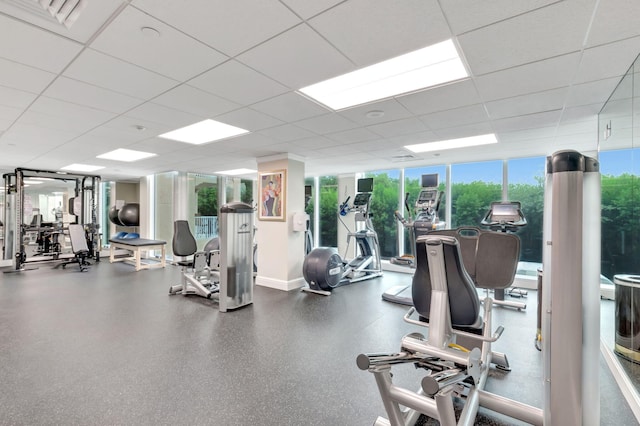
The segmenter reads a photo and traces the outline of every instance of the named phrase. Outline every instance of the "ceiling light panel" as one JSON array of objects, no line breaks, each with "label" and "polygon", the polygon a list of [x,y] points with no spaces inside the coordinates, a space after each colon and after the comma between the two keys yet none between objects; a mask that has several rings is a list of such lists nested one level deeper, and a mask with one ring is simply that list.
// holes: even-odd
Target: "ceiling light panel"
[{"label": "ceiling light panel", "polygon": [[235,169],[216,172],[215,171],[216,174],[225,175],[235,176],[238,175],[243,175],[257,173],[257,170],[249,169],[245,168],[241,168],[239,169]]},{"label": "ceiling light panel", "polygon": [[105,168],[102,166],[91,165],[83,164],[79,164],[75,163],[61,168],[61,170],[69,171],[84,172],[91,172],[99,170]]},{"label": "ceiling light panel", "polygon": [[463,138],[439,141],[404,146],[405,148],[413,152],[417,153],[437,151],[452,149],[498,143],[495,134],[484,134],[486,135],[481,135]]},{"label": "ceiling light panel", "polygon": [[431,87],[468,77],[469,75],[462,61],[452,40],[446,41],[417,50],[328,80],[305,87],[299,90],[303,94],[325,105],[334,110],[338,110]]},{"label": "ceiling light panel", "polygon": [[213,120],[208,119],[197,123],[159,135],[160,138],[168,139],[197,145],[207,143],[232,137],[249,133],[248,130],[243,129]]},{"label": "ceiling light panel", "polygon": [[151,153],[145,152],[126,149],[121,148],[97,156],[96,158],[111,160],[127,162],[132,162],[155,156],[155,153]]}]

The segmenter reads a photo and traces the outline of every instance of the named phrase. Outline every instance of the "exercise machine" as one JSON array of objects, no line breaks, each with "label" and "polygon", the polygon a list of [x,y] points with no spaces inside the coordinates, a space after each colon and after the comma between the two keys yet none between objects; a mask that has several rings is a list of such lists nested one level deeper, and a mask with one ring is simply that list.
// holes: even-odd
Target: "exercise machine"
[{"label": "exercise machine", "polygon": [[[63,251],[62,243],[68,234],[68,225],[74,223],[81,225],[84,229],[88,250],[87,257],[99,262],[100,242],[99,225],[97,221],[100,176],[56,172],[21,168],[17,168],[14,172],[3,175],[5,187],[5,220],[3,256],[4,260],[13,260],[14,271],[23,271],[31,269],[25,266],[29,263],[57,260],[65,261],[76,256],[72,251]],[[25,192],[25,179],[29,184],[51,191],[51,196],[45,199],[56,200],[49,219],[45,221],[42,215],[51,213],[46,209],[41,210],[35,198]],[[42,198],[39,193],[38,202]]]},{"label": "exercise machine", "polygon": [[[481,221],[481,225],[495,231],[506,233],[514,233],[523,227],[527,225],[527,221],[522,211],[520,202],[492,202],[488,211]],[[505,300],[505,295],[518,298],[526,297],[528,293],[526,290],[510,287],[508,288],[494,289],[493,303],[497,305],[511,307],[515,308],[519,310],[526,309],[526,303]]]},{"label": "exercise machine", "polygon": [[[420,414],[437,419],[442,426],[473,425],[480,406],[533,425],[598,425],[600,421],[599,367],[600,309],[598,286],[599,281],[600,181],[597,161],[574,151],[561,151],[548,158],[545,189],[544,264],[542,307],[543,340],[543,368],[541,384],[544,393],[542,409],[486,391],[490,363],[508,370],[509,366],[505,356],[491,351],[491,344],[500,338],[503,328],[499,326],[492,335],[492,300],[485,298],[483,321],[478,318],[480,302],[475,287],[468,278],[465,257],[457,239],[444,236],[430,235],[418,238],[417,264],[426,264],[428,271],[427,279],[414,277],[413,294],[415,305],[405,316],[405,321],[427,330],[427,338],[419,333],[411,333],[402,338],[399,352],[383,354],[360,354],[356,360],[357,366],[374,374],[388,418],[377,418],[375,425],[413,426]],[[515,238],[514,234],[486,231],[495,234],[495,247],[481,250],[493,255],[483,261],[476,259],[476,265],[489,274],[514,274],[519,255],[503,256],[506,238]],[[425,373],[419,390],[415,392],[393,384],[392,368],[404,364],[412,364]],[[454,396],[464,405],[458,419],[453,407]],[[475,328],[480,334],[470,333]]]},{"label": "exercise machine", "polygon": [[[219,252],[214,253],[213,247],[209,247],[211,254],[219,255],[219,271],[213,270],[207,263],[208,254],[204,251],[196,251],[195,240],[188,227],[188,221],[175,221],[184,223],[175,227],[173,246],[175,254],[179,256],[188,256],[193,254],[193,262],[178,263],[183,266],[181,283],[169,288],[169,295],[179,294],[186,295],[193,294],[218,301],[219,311],[224,313],[253,303],[253,242],[254,228],[253,223],[254,209],[250,204],[235,202],[221,206],[220,211],[220,223]],[[210,256],[209,263],[215,258],[217,263],[218,257]],[[176,235],[180,232],[179,241],[176,240]]]},{"label": "exercise machine", "polygon": [[[358,282],[383,275],[378,237],[371,220],[370,206],[373,187],[373,178],[358,179],[357,193],[354,198],[353,203],[349,205],[350,195],[338,208],[338,219],[347,230],[347,245],[344,256],[340,257],[335,248],[321,247],[313,249],[305,258],[303,265],[303,275],[309,286],[301,290],[325,295],[329,295],[333,289],[341,285]],[[351,230],[345,223],[342,218],[350,213],[355,213],[355,230]],[[346,260],[350,245],[354,240],[356,249],[354,258],[348,261]]]},{"label": "exercise machine", "polygon": [[[410,253],[390,258],[390,263],[415,268],[415,242],[417,238],[422,235],[426,235],[430,230],[445,229],[445,222],[441,221],[438,215],[441,201],[444,193],[438,190],[438,174],[426,174],[421,176],[421,189],[414,205],[414,210],[415,214],[413,214],[409,204],[409,199],[410,193],[406,193],[404,202],[406,213],[404,217],[396,210],[395,217],[403,226],[408,232],[410,243]],[[406,214],[411,218],[405,218]]]},{"label": "exercise machine", "polygon": [[[421,176],[421,187],[422,187],[414,206],[415,215],[413,219],[407,219],[398,212],[395,212],[396,219],[407,229],[410,241],[411,253],[389,259],[393,264],[415,268],[415,247],[416,241],[419,236],[425,235],[434,230],[440,230],[446,228],[446,223],[440,220],[438,214],[441,201],[443,196],[443,192],[438,190],[438,174],[426,174]],[[410,306],[412,305],[411,288],[410,284],[391,287],[382,294],[382,299],[389,302]],[[410,194],[408,192],[405,197],[405,209],[411,217],[411,211],[408,200]]]},{"label": "exercise machine", "polygon": [[[492,303],[485,298],[483,313],[476,288],[465,269],[465,263],[476,263],[476,274],[487,274],[496,282],[514,280],[521,242],[513,234],[493,233],[479,241],[483,253],[499,256],[499,262],[481,262],[475,257],[481,252],[463,251],[456,237],[430,234],[417,238],[417,267],[412,286],[414,305],[405,316],[405,321],[427,330],[427,336],[417,333],[408,334],[402,339],[400,352],[357,356],[358,368],[373,372],[389,419],[378,418],[375,424],[397,426],[414,425],[420,413],[436,419],[444,426],[473,424],[480,404],[529,423],[540,424],[542,410],[484,391],[491,364],[507,372],[510,368],[506,355],[492,351],[491,344],[499,339],[504,329],[500,326],[494,331],[492,327]],[[412,363],[425,374],[421,381],[421,388],[416,393],[392,384],[392,365]],[[454,398],[458,398],[466,404],[457,422],[454,410]]]},{"label": "exercise machine", "polygon": [[188,221],[184,220],[176,220],[174,223],[174,232],[172,242],[172,250],[174,255],[182,258],[192,256],[192,259],[179,260],[177,264],[182,267],[180,284],[171,286],[169,290],[169,295],[181,294],[185,296],[193,294],[209,299],[219,291],[219,274],[215,276],[208,264],[206,251],[197,251],[197,243],[193,235],[190,230]]}]

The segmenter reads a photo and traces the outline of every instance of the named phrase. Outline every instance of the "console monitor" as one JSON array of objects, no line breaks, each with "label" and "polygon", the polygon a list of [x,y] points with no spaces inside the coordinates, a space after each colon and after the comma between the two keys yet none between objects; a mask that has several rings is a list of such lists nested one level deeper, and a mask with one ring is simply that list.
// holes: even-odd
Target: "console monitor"
[{"label": "console monitor", "polygon": [[520,207],[520,203],[516,202],[511,202],[507,203],[491,203],[491,220],[495,222],[511,222],[518,221],[521,217]]},{"label": "console monitor", "polygon": [[356,207],[364,206],[368,204],[369,200],[370,200],[371,194],[370,192],[364,192],[356,194],[353,204]]},{"label": "console monitor", "polygon": [[363,179],[358,179],[357,186],[357,192],[363,193],[361,192],[369,193],[373,191],[373,178],[361,178]]},{"label": "console monitor", "polygon": [[438,186],[438,174],[436,173],[434,174],[423,174],[421,177],[421,187],[424,188],[437,188]]},{"label": "console monitor", "polygon": [[305,197],[309,197],[309,199],[312,195],[312,186],[310,185],[305,185]]}]

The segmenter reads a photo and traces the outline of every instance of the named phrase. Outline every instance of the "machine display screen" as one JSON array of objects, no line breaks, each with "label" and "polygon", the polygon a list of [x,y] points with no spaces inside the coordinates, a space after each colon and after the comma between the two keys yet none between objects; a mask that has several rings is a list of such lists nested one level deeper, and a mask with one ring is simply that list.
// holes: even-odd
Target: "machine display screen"
[{"label": "machine display screen", "polygon": [[494,220],[516,220],[520,217],[519,210],[519,205],[514,203],[497,203],[492,205],[492,216]]},{"label": "machine display screen", "polygon": [[373,190],[373,178],[361,178],[363,179],[358,179],[357,186],[357,192],[372,192]]},{"label": "machine display screen", "polygon": [[418,202],[421,203],[435,200],[437,195],[437,190],[424,190],[420,192]]},{"label": "machine display screen", "polygon": [[372,194],[368,193],[358,193],[360,194],[356,194],[353,204],[355,206],[362,206],[367,204]]},{"label": "machine display screen", "polygon": [[421,184],[422,188],[434,188],[438,187],[438,175],[437,173],[435,174],[423,174],[421,177]]}]

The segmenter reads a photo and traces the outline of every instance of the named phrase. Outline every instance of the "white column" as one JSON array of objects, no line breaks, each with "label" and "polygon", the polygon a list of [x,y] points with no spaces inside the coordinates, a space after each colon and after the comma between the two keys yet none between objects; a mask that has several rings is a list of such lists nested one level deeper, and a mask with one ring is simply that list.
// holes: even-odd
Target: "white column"
[{"label": "white column", "polygon": [[[257,269],[256,284],[286,291],[302,287],[305,283],[302,273],[302,266],[304,258],[304,232],[297,232],[293,230],[293,215],[304,212],[304,164],[303,159],[291,154],[284,154],[268,157],[258,158],[258,188],[260,188],[260,178],[262,174],[285,170],[286,176],[281,193],[284,194],[284,220],[260,220],[260,214],[257,226],[256,240],[258,245],[257,254]],[[258,192],[256,199],[260,205],[262,194]]]}]

